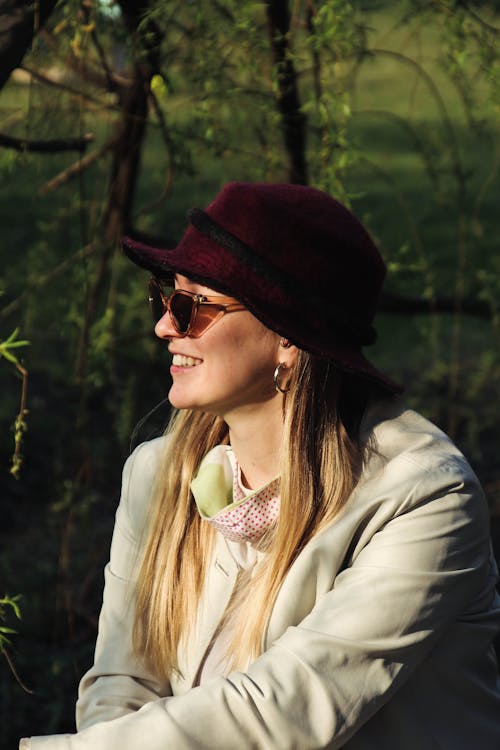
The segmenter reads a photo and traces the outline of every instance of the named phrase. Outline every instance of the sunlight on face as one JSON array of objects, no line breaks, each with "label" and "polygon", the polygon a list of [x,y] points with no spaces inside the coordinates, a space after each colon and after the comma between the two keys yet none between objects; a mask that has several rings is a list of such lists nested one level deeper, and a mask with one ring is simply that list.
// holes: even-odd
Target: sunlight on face
[{"label": "sunlight on face", "polygon": [[[201,409],[225,418],[237,411],[260,408],[277,397],[273,382],[273,372],[278,362],[280,336],[267,328],[248,311],[244,310],[226,314],[199,338],[178,337],[167,313],[158,323],[155,330],[158,336],[170,339],[169,350],[173,357],[171,372],[173,383],[169,393],[169,400],[175,408]],[[175,287],[194,293],[217,297],[218,292],[176,274]]]}]

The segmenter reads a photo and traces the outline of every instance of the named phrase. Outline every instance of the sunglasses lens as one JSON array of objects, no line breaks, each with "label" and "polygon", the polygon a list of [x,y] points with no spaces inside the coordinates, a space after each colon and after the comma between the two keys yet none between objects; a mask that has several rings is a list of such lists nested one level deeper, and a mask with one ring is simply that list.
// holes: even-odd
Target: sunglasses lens
[{"label": "sunglasses lens", "polygon": [[207,298],[182,290],[172,290],[168,280],[152,278],[149,283],[149,301],[152,317],[155,324],[168,312],[171,324],[180,336],[189,336],[195,338],[199,337],[223,316],[228,309],[243,309],[242,305],[235,305],[233,299],[225,303],[219,303],[217,298],[210,302]]},{"label": "sunglasses lens", "polygon": [[193,309],[193,298],[189,295],[178,292],[174,292],[170,299],[170,311],[173,324],[179,333],[186,333],[190,326]]},{"label": "sunglasses lens", "polygon": [[156,280],[151,280],[148,287],[149,295],[149,303],[154,323],[157,323],[166,312],[166,308],[163,302],[163,300],[160,286]]}]

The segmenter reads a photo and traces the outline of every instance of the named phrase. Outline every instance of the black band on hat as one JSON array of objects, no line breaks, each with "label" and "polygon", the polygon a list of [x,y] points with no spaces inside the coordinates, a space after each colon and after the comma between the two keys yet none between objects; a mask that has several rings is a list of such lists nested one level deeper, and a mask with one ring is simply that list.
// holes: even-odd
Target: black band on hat
[{"label": "black band on hat", "polygon": [[[215,222],[206,212],[198,208],[192,208],[186,213],[191,224],[200,232],[228,250],[236,257],[260,276],[283,289],[291,296],[300,297],[304,295],[304,288],[282,270],[275,267],[269,261],[265,261],[249,246]],[[336,310],[332,315],[331,307],[324,304],[324,300],[317,296],[309,294],[307,299],[329,319],[333,322],[338,329],[345,332],[351,340],[353,339],[361,345],[372,345],[376,339],[376,332],[373,326],[364,324],[359,321],[353,320],[351,316],[347,317],[341,310]]]},{"label": "black band on hat", "polygon": [[[232,252],[232,254],[248,266],[255,270],[257,274],[276,284],[283,285],[284,274],[273,267],[269,262],[265,262],[245,243],[219,225],[204,211],[198,208],[192,208],[186,213],[191,224],[203,234]],[[297,293],[297,285],[288,277],[285,284],[288,290]]]}]

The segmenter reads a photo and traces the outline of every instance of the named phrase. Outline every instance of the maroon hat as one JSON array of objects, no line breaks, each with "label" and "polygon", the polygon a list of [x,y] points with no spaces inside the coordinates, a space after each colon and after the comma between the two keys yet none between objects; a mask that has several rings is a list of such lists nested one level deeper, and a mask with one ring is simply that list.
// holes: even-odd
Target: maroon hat
[{"label": "maroon hat", "polygon": [[402,391],[401,387],[377,370],[362,354],[360,347],[374,343],[376,336],[372,323],[385,274],[385,265],[375,245],[361,223],[340,203],[317,189],[299,185],[233,182],[226,185],[205,211],[195,208],[187,212],[190,224],[178,245],[172,248],[127,237],[123,239],[123,251],[137,264],[160,277],[176,272],[220,292],[237,298],[266,326],[310,353],[330,358],[342,369],[369,379],[392,392]]}]

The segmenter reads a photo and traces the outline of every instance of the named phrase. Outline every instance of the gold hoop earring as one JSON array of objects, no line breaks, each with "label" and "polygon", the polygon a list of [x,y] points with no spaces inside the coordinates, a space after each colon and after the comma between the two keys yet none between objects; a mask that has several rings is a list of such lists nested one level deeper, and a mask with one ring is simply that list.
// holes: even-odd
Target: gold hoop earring
[{"label": "gold hoop earring", "polygon": [[284,388],[279,384],[280,371],[283,369],[286,370],[289,368],[283,363],[279,363],[275,369],[273,377],[274,384],[276,391],[283,394],[287,394],[291,388],[289,386]]}]

